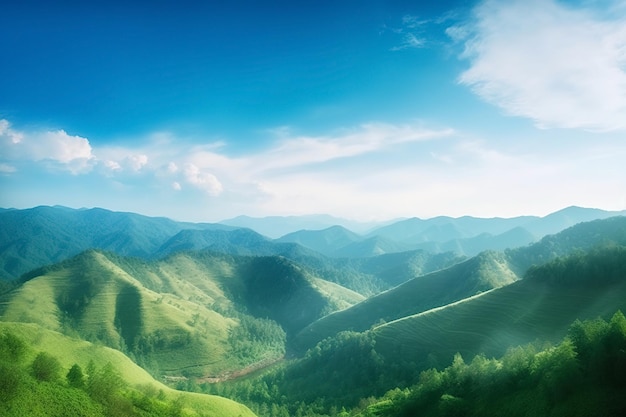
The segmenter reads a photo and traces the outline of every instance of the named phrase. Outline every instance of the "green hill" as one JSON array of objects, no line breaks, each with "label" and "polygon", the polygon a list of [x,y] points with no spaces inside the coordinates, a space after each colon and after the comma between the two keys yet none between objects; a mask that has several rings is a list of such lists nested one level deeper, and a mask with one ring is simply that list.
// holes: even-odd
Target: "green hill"
[{"label": "green hill", "polygon": [[[154,379],[144,370],[119,351],[62,335],[34,324],[0,322],[0,366],[4,370],[11,369],[12,386],[8,392],[6,387],[0,388],[0,395],[11,394],[0,402],[0,414],[8,416],[37,415],[45,416],[66,415],[82,415],[86,416],[109,415],[131,416],[168,415],[203,416],[255,416],[247,407],[222,397],[189,393],[174,390]],[[41,382],[30,377],[28,367],[40,352],[44,352],[61,366],[58,372],[59,379],[52,379]],[[87,372],[84,390],[69,385],[63,380],[70,369],[76,365]],[[101,379],[97,382],[115,384],[106,387],[109,391],[105,397],[102,390],[90,389],[89,381],[109,369],[106,380]],[[11,358],[5,357],[9,352],[15,353],[15,349],[5,351],[2,341],[8,336],[13,347],[19,346],[19,341],[25,344],[19,356]],[[0,377],[3,383],[10,376],[5,374]],[[9,363],[3,362],[9,358]]]},{"label": "green hill", "polygon": [[388,358],[402,358],[402,361],[415,363],[420,368],[449,363],[455,353],[459,352],[465,357],[471,357],[479,353],[494,356],[502,355],[511,346],[523,345],[537,339],[556,342],[565,336],[568,326],[575,320],[599,317],[609,318],[617,309],[626,310],[626,248],[620,246],[592,251],[589,255],[577,254],[564,259],[559,258],[545,265],[531,269],[523,280],[441,308],[431,310],[382,325],[373,330],[377,352]]},{"label": "green hill", "polygon": [[478,256],[445,269],[414,278],[392,289],[372,297],[347,309],[326,316],[314,322],[298,333],[296,340],[297,345],[304,349],[314,346],[318,342],[325,338],[346,330],[362,332],[381,322],[391,321],[467,298],[481,292],[509,284],[519,278],[509,268],[505,255],[494,252],[486,252]]},{"label": "green hill", "polygon": [[[3,297],[2,321],[36,323],[48,329],[73,335],[133,354],[140,363],[156,371],[180,373],[185,368],[196,367],[205,372],[217,372],[238,365],[229,358],[228,331],[237,325],[234,319],[225,317],[186,297],[183,280],[156,274],[156,266],[138,261],[118,264],[114,256],[95,251],[89,251],[46,270]],[[165,285],[171,292],[156,292],[152,288]],[[166,278],[157,283],[158,278]]]},{"label": "green hill", "polygon": [[64,262],[28,273],[23,284],[0,297],[0,316],[3,321],[13,322],[36,323],[46,328],[122,350],[155,374],[213,376],[240,369],[257,362],[280,358],[285,353],[287,337],[325,314],[347,307],[363,299],[359,294],[321,279],[311,272],[282,257],[242,257],[203,252],[178,253],[157,261],[148,261],[91,250]]}]

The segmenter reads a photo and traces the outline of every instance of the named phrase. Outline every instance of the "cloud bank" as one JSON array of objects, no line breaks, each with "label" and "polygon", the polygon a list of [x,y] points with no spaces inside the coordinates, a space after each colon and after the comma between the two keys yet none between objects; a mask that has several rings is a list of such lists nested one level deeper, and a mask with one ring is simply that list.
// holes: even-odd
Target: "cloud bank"
[{"label": "cloud bank", "polygon": [[471,17],[466,23],[449,28],[447,33],[455,40],[463,43],[464,49],[461,57],[469,62],[469,68],[461,74],[459,81],[484,100],[501,108],[508,114],[532,119],[538,127],[581,129],[596,131],[626,130],[626,12],[617,1],[608,1],[610,11],[578,8],[552,0],[486,0],[476,7]]}]

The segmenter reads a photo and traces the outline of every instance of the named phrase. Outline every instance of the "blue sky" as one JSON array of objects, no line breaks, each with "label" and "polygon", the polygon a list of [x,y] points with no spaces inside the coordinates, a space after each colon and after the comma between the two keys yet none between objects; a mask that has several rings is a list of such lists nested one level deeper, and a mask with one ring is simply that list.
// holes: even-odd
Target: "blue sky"
[{"label": "blue sky", "polygon": [[626,210],[626,2],[614,0],[585,1],[522,0],[450,1],[371,1],[232,1],[226,6],[203,2],[39,2],[25,1],[3,2],[0,19],[0,206],[21,208],[58,204],[73,207],[101,207],[194,221],[215,221],[243,214],[254,216],[324,213],[359,220],[386,219],[398,217],[543,215],[570,205]]}]

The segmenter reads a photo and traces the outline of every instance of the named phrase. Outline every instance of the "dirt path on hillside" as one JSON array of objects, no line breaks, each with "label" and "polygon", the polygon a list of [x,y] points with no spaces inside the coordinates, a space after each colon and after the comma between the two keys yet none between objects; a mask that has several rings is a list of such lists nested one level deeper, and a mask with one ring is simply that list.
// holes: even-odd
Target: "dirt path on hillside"
[{"label": "dirt path on hillside", "polygon": [[233,380],[247,375],[254,372],[267,368],[280,362],[284,360],[284,356],[277,358],[272,358],[263,360],[249,365],[241,369],[224,373],[216,376],[207,376],[196,379],[198,383],[216,383]]}]

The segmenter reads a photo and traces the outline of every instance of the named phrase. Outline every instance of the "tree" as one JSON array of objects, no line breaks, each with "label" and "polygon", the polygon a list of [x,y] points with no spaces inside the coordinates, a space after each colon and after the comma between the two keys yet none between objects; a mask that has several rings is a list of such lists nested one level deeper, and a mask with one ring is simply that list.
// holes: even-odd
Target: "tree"
[{"label": "tree", "polygon": [[74,364],[70,369],[66,376],[67,382],[68,380],[69,385],[75,388],[83,388],[85,385],[85,378],[82,369],[78,364]]},{"label": "tree", "polygon": [[100,403],[107,404],[112,403],[120,390],[124,385],[121,375],[116,371],[111,363],[107,363],[104,367],[90,376],[88,386],[88,391],[92,398]]},{"label": "tree", "polygon": [[60,379],[61,366],[58,360],[53,356],[45,352],[40,352],[34,360],[31,366],[32,373],[35,378],[41,381],[55,381]]},{"label": "tree", "polygon": [[14,364],[22,360],[27,350],[25,342],[21,339],[10,332],[0,334],[0,361],[4,361]]}]

